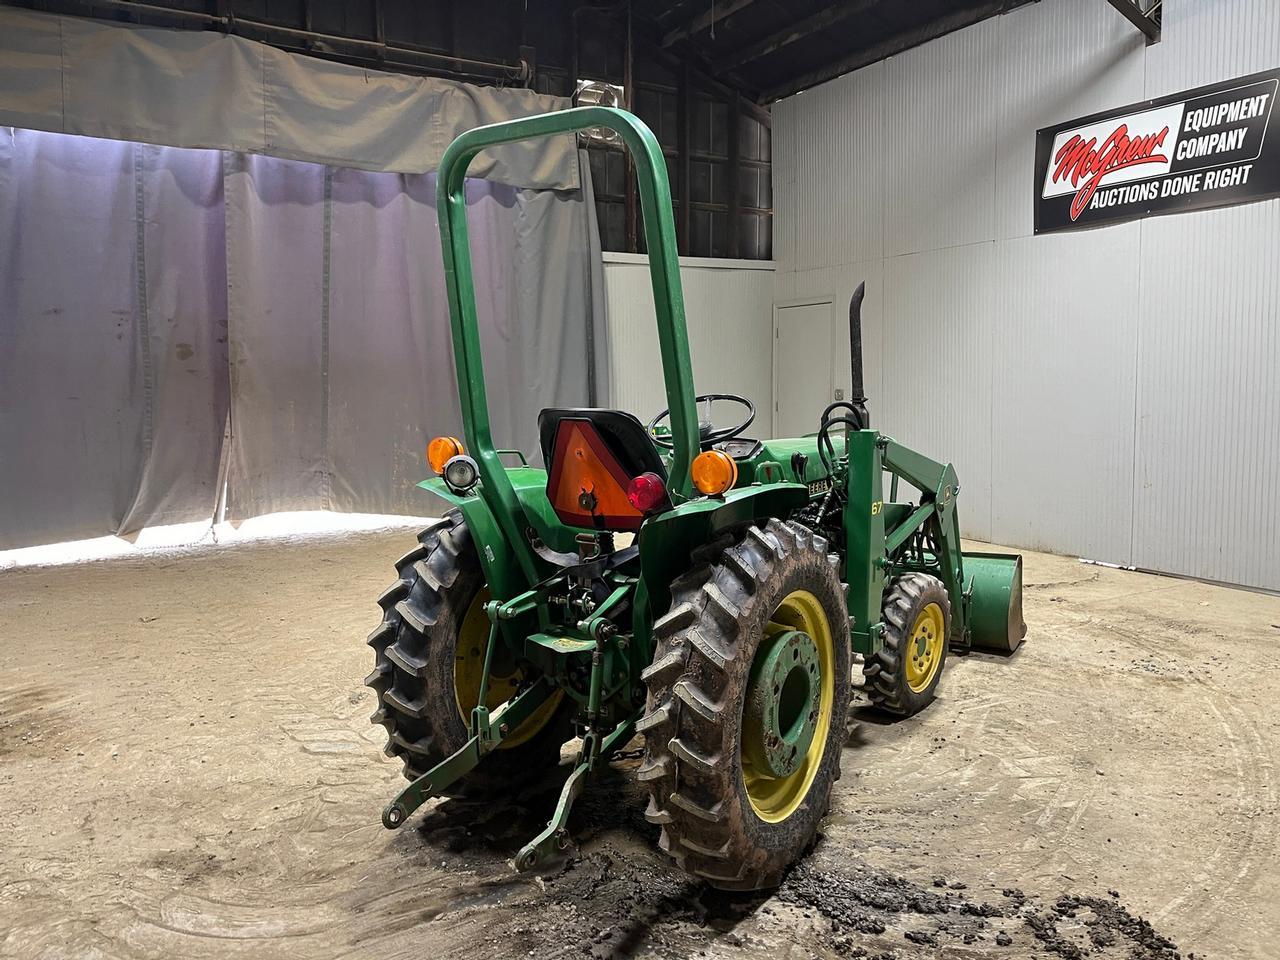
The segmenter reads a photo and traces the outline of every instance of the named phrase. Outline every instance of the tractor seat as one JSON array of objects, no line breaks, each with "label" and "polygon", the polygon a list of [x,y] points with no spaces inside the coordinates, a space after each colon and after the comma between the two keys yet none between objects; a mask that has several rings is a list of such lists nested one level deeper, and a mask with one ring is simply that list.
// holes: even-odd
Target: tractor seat
[{"label": "tractor seat", "polygon": [[538,417],[540,442],[548,474],[546,494],[562,524],[589,529],[638,530],[645,515],[630,504],[625,493],[631,480],[647,472],[666,480],[665,467],[643,424],[632,414],[617,410],[593,408],[547,408]]}]

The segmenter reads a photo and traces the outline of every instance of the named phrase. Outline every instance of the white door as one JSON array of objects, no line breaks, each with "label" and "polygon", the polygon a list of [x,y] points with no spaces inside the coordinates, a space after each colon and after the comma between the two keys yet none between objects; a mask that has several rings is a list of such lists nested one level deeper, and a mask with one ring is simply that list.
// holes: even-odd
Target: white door
[{"label": "white door", "polygon": [[797,437],[817,431],[821,412],[831,401],[833,388],[832,371],[832,303],[825,301],[775,307],[774,378],[775,411],[773,436],[782,438]]}]

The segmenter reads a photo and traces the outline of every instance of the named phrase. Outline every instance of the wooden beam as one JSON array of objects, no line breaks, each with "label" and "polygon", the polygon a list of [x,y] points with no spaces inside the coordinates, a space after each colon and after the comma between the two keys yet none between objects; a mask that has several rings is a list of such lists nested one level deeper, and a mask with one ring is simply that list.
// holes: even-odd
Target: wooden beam
[{"label": "wooden beam", "polygon": [[[663,49],[638,30],[635,35],[635,39],[649,56],[673,70],[681,70],[688,64],[694,82],[706,91],[724,98],[730,98],[743,92],[722,79],[715,78],[698,66],[695,58],[688,56],[678,56],[667,50]],[[746,98],[744,93],[743,110],[767,128],[771,128],[771,116],[768,110]]]},{"label": "wooden beam", "polygon": [[839,6],[828,8],[801,20],[790,23],[785,27],[753,43],[712,62],[712,73],[720,74],[765,56],[876,6],[881,0],[856,0]]},{"label": "wooden beam", "polygon": [[662,45],[665,49],[682,40],[692,36],[711,26],[719,20],[723,19],[753,4],[756,0],[724,0],[720,2],[713,1],[710,9],[703,12],[681,27],[667,33],[662,40]]},{"label": "wooden beam", "polygon": [[[676,72],[688,67],[695,85],[722,98],[730,98],[742,93],[741,104],[743,111],[767,128],[771,128],[771,114],[751,98],[759,93],[758,87],[752,87],[731,74],[718,78],[707,72],[706,62],[693,51],[683,51],[679,54],[662,48],[659,36],[650,29],[652,24],[638,17],[633,24],[633,40],[644,52],[646,56]],[[577,13],[587,10],[613,17],[619,16],[625,7],[578,8],[571,19],[571,24],[577,24]],[[574,77],[580,76],[576,58],[571,71]],[[577,43],[570,43],[576,52]]]}]

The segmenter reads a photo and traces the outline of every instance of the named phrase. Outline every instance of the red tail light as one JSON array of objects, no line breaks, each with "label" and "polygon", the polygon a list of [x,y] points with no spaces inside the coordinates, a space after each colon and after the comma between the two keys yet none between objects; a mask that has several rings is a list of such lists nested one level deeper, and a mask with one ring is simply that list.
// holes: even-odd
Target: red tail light
[{"label": "red tail light", "polygon": [[646,472],[635,477],[630,481],[626,493],[629,503],[636,509],[642,512],[649,512],[662,504],[666,501],[667,493],[662,479],[656,474],[652,472]]}]

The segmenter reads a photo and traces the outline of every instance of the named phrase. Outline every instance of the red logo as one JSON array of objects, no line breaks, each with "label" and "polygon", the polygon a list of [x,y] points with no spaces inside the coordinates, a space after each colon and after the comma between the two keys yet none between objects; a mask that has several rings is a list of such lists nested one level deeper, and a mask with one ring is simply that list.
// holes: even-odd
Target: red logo
[{"label": "red logo", "polygon": [[1097,137],[1084,140],[1077,134],[1070,138],[1058,151],[1054,158],[1056,166],[1051,179],[1054,183],[1069,179],[1072,187],[1079,187],[1070,207],[1070,219],[1074,222],[1084,210],[1105,176],[1121,169],[1145,163],[1167,163],[1169,158],[1156,152],[1163,144],[1169,132],[1167,124],[1158,132],[1134,138],[1128,137],[1128,124],[1122,123],[1097,147]]}]

